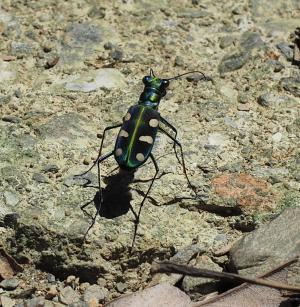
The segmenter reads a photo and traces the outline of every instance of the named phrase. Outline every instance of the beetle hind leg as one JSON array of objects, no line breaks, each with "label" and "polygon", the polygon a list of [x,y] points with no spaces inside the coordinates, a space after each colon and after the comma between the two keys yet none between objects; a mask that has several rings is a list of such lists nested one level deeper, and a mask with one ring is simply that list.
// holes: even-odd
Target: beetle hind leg
[{"label": "beetle hind leg", "polygon": [[155,173],[153,177],[146,193],[140,205],[140,207],[137,215],[132,209],[133,214],[135,215],[135,219],[134,223],[135,223],[134,235],[132,243],[130,250],[130,254],[132,252],[135,242],[139,221],[140,216],[142,208],[152,187],[157,175],[159,171],[159,168],[155,159],[153,155],[150,152],[150,157],[154,165],[155,169]]},{"label": "beetle hind leg", "polygon": [[[102,203],[103,203],[103,197],[101,185],[101,178],[100,163],[107,159],[108,158],[113,155],[113,151],[111,151],[111,152],[105,155],[104,155],[97,160],[98,172],[98,187],[99,191],[98,194],[99,198],[98,199],[99,203],[97,207],[97,210],[92,220],[92,222],[86,231],[83,238],[82,245],[84,244],[88,233],[94,225],[96,221],[96,219],[100,212]],[[87,204],[82,206],[81,209],[84,210],[84,209],[89,203]]]}]

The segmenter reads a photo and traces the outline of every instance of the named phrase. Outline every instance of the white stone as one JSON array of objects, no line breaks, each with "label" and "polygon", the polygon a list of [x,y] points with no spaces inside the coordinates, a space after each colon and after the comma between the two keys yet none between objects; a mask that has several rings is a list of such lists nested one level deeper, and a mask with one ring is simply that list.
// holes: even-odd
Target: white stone
[{"label": "white stone", "polygon": [[216,146],[216,147],[220,146],[224,146],[228,141],[228,136],[218,133],[212,133],[214,134],[210,134],[207,139],[207,145],[212,146]]},{"label": "white stone", "polygon": [[2,82],[11,80],[15,79],[17,74],[16,73],[15,71],[10,70],[10,64],[2,61],[0,61],[0,82]]},{"label": "white stone", "polygon": [[273,133],[272,138],[273,142],[277,143],[281,141],[282,137],[282,133],[280,132],[278,132],[274,134]]},{"label": "white stone", "polygon": [[101,69],[94,71],[89,72],[79,76],[76,76],[70,80],[65,83],[65,88],[70,91],[89,92],[95,91],[102,88],[110,89],[115,88],[121,88],[126,85],[125,78],[119,70],[111,68],[104,68],[106,69]]}]

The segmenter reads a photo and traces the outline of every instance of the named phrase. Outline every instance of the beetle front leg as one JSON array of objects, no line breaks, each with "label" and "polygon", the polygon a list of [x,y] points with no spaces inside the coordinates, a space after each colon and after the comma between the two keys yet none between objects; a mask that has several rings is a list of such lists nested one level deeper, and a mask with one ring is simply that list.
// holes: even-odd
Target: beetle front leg
[{"label": "beetle front leg", "polygon": [[82,176],[86,174],[94,168],[94,167],[97,163],[100,158],[101,157],[103,144],[106,132],[112,129],[121,127],[122,125],[123,124],[120,124],[116,125],[107,127],[104,129],[102,138],[100,148],[99,150],[97,159],[95,160],[93,164],[88,170],[81,174],[75,175],[76,177],[78,176]]}]

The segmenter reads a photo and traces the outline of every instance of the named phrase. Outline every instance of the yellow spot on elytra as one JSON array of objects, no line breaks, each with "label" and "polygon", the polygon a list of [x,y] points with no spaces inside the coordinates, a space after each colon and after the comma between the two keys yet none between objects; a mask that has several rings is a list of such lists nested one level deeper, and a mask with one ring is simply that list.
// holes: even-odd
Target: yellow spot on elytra
[{"label": "yellow spot on elytra", "polygon": [[139,139],[140,141],[145,142],[149,144],[153,144],[153,138],[150,136],[140,136]]},{"label": "yellow spot on elytra", "polygon": [[123,137],[127,138],[129,135],[127,131],[123,130],[121,130],[119,134],[119,137]]},{"label": "yellow spot on elytra", "polygon": [[136,156],[136,159],[141,162],[144,161],[145,158],[143,154],[142,153],[138,153]]},{"label": "yellow spot on elytra", "polygon": [[119,149],[116,149],[115,154],[117,156],[121,156],[123,152],[121,148],[117,148]]},{"label": "yellow spot on elytra", "polygon": [[131,116],[131,114],[129,113],[127,113],[124,118],[124,121],[126,121],[130,120]]},{"label": "yellow spot on elytra", "polygon": [[156,128],[154,127],[158,127],[159,121],[156,119],[151,119],[149,122],[149,124],[150,126]]}]

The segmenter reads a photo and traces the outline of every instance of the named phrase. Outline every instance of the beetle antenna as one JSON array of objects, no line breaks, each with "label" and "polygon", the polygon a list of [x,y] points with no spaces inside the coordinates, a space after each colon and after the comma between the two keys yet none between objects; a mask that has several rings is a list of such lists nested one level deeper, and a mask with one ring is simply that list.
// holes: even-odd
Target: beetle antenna
[{"label": "beetle antenna", "polygon": [[150,76],[151,76],[155,77],[154,72],[152,68],[150,68]]},{"label": "beetle antenna", "polygon": [[168,79],[168,81],[177,79],[185,75],[195,73],[199,73],[203,75],[203,79],[207,79],[207,78],[203,72],[199,71],[192,71],[188,72],[178,75],[177,76],[166,79],[167,81]]}]

